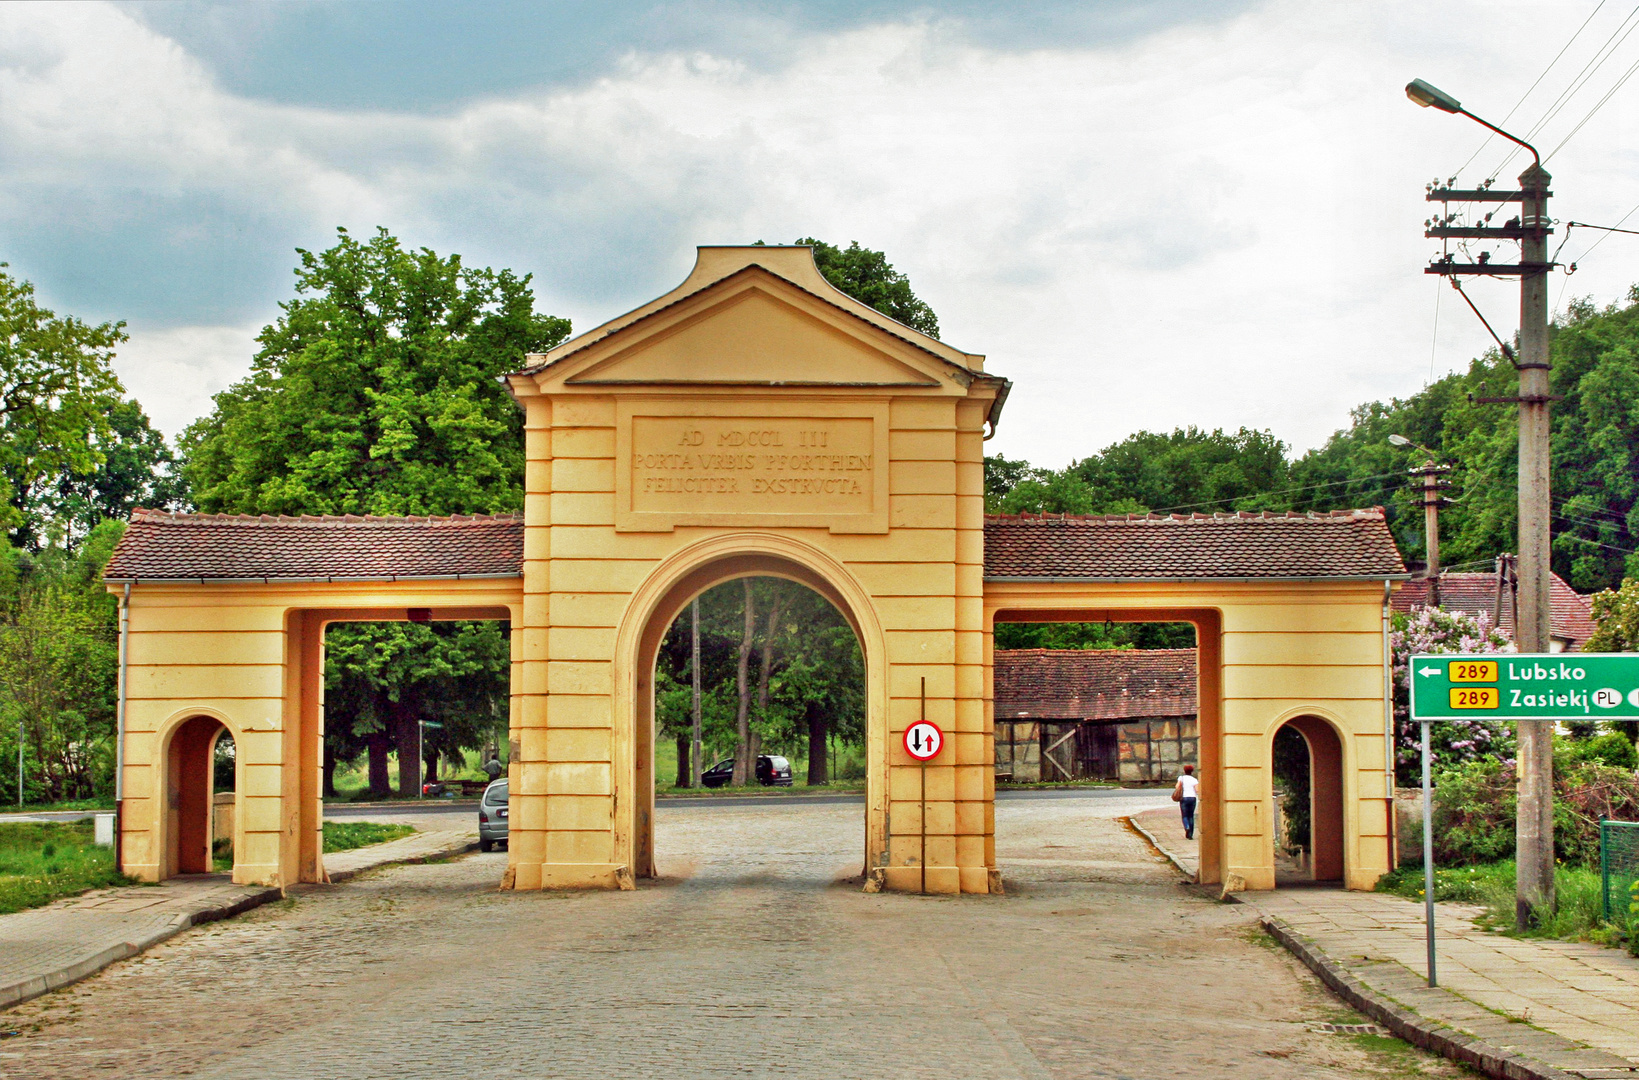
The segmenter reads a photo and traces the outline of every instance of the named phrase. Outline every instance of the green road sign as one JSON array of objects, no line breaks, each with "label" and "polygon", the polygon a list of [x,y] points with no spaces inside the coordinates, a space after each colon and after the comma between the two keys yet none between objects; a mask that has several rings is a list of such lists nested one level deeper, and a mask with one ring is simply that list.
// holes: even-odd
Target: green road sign
[{"label": "green road sign", "polygon": [[1411,660],[1410,696],[1412,720],[1489,719],[1598,719],[1639,720],[1639,653],[1615,654],[1506,654],[1413,656]]}]

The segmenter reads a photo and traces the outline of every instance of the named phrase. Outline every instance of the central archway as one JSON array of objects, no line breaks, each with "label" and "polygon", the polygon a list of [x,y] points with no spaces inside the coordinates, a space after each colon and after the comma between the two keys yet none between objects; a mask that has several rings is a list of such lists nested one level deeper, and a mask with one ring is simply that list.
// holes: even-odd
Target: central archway
[{"label": "central archway", "polygon": [[884,636],[869,594],[834,556],[787,535],[755,532],[714,536],[679,551],[659,565],[634,595],[617,632],[615,655],[614,822],[616,860],[630,866],[635,877],[654,877],[654,669],[660,645],[669,626],[694,597],[723,582],[748,577],[779,577],[810,588],[831,603],[849,624],[860,644],[866,676],[866,822],[862,870],[877,866],[886,851],[886,726],[887,680]]}]

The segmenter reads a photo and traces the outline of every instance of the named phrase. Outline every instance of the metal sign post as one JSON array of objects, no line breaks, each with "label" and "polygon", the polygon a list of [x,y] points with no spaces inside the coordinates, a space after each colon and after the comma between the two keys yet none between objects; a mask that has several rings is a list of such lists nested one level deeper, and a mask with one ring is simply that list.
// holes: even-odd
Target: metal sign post
[{"label": "metal sign post", "polygon": [[1480,655],[1416,655],[1409,661],[1410,715],[1421,728],[1428,984],[1436,986],[1430,723],[1437,720],[1557,721],[1570,719],[1639,720],[1639,654],[1500,653]]},{"label": "metal sign post", "polygon": [[919,858],[921,869],[921,893],[926,893],[927,858],[926,853],[927,824],[926,773],[928,762],[939,754],[944,744],[944,734],[938,726],[926,720],[926,677],[921,680],[921,719],[907,728],[904,737],[904,746],[906,753],[920,764],[921,834]]},{"label": "metal sign post", "polygon": [[1432,834],[1432,800],[1430,734],[1430,721],[1420,722],[1423,823],[1423,840],[1427,985],[1432,988],[1438,986],[1436,972],[1435,887]]}]

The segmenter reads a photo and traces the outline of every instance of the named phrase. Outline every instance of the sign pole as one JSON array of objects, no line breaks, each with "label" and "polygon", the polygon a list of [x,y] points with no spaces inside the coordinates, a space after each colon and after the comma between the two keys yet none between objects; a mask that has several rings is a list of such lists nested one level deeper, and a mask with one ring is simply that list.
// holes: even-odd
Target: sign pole
[{"label": "sign pole", "polygon": [[[920,764],[920,798],[921,806],[920,821],[921,831],[919,859],[921,866],[921,893],[925,895],[927,879],[926,839],[927,835],[926,820],[927,801],[926,796],[926,778],[927,760],[923,759]],[[926,679],[924,675],[921,679],[920,702],[920,720],[925,723],[926,719]]]},{"label": "sign pole", "polygon": [[1427,985],[1432,988],[1437,986],[1436,968],[1435,883],[1432,836],[1432,797],[1430,751],[1430,721],[1423,721],[1419,724],[1421,731],[1421,771],[1422,787],[1424,879],[1427,967]]},{"label": "sign pole", "polygon": [[927,801],[926,774],[928,762],[942,751],[945,740],[944,732],[936,725],[926,720],[926,677],[921,680],[920,708],[921,718],[907,727],[904,734],[904,748],[908,757],[919,763],[921,819],[919,864],[921,869],[921,891],[924,895],[927,890],[927,825],[926,821]]}]

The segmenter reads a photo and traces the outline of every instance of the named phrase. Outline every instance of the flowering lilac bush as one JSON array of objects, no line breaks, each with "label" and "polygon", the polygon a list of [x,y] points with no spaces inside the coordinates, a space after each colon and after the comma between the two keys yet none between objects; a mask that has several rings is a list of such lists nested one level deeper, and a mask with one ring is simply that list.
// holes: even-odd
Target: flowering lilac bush
[{"label": "flowering lilac bush", "polygon": [[[1409,716],[1409,657],[1422,654],[1484,654],[1516,652],[1516,647],[1506,632],[1493,624],[1485,611],[1476,616],[1425,607],[1394,617],[1390,637],[1392,653],[1396,731],[1397,782],[1405,787],[1420,784],[1420,732]],[[1515,754],[1515,737],[1511,724],[1477,719],[1434,722],[1430,732],[1432,767],[1435,772],[1490,757],[1511,765]]]}]

